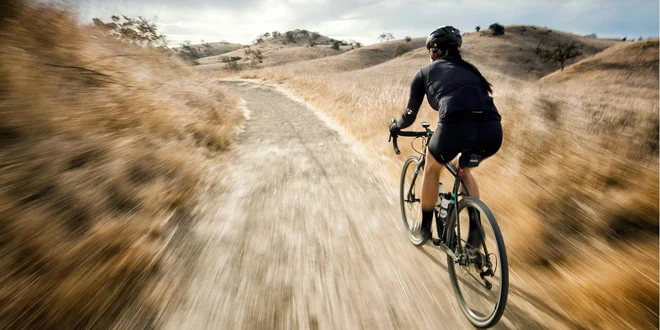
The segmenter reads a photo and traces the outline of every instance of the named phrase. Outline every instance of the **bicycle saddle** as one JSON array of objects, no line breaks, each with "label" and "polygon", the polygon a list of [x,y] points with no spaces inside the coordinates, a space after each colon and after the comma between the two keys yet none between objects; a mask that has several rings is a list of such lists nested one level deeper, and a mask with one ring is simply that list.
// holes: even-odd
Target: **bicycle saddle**
[{"label": "bicycle saddle", "polygon": [[461,157],[459,159],[459,167],[462,168],[470,168],[477,167],[479,164],[482,158],[480,154],[468,151],[462,153]]}]

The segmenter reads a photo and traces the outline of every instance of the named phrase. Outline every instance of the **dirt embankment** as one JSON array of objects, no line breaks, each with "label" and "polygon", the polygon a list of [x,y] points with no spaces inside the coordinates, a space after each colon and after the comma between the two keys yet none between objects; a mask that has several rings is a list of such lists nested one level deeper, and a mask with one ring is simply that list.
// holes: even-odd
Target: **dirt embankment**
[{"label": "dirt embankment", "polygon": [[107,328],[122,310],[139,303],[142,315],[148,315],[169,290],[158,282],[169,235],[194,213],[208,160],[227,146],[240,115],[236,109],[236,101],[213,84],[162,52],[144,49],[116,41],[91,28],[79,26],[67,12],[28,1],[11,0],[0,3],[0,173],[0,329],[43,328]]}]

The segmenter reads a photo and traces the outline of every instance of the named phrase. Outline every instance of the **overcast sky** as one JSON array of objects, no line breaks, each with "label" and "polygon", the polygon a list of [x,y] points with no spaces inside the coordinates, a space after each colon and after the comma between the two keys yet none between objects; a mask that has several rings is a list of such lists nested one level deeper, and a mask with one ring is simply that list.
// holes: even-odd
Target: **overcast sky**
[{"label": "overcast sky", "polygon": [[658,37],[659,24],[658,20],[659,10],[658,0],[510,0],[506,2],[488,0],[272,0],[61,0],[73,5],[83,21],[91,21],[92,16],[108,20],[111,14],[142,15],[156,22],[160,31],[166,35],[171,43],[177,44],[184,40],[190,40],[197,44],[201,38],[208,42],[227,40],[232,42],[249,43],[258,35],[267,31],[285,31],[299,28],[317,32],[338,39],[354,39],[366,44],[377,43],[377,36],[383,32],[392,32],[396,38],[426,36],[435,26],[452,24],[463,31],[471,31],[478,25],[485,27],[495,22],[503,24],[531,24],[581,34],[597,33],[599,37]]}]

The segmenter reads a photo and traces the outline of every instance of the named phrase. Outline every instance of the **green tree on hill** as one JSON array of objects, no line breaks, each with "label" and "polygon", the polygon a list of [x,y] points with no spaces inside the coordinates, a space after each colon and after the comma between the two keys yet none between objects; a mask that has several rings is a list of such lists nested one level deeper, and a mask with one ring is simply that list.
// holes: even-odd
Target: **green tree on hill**
[{"label": "green tree on hill", "polygon": [[291,31],[287,31],[285,34],[286,38],[286,42],[289,43],[296,43],[294,33]]},{"label": "green tree on hill", "polygon": [[498,23],[494,23],[490,25],[489,28],[492,32],[493,37],[494,36],[498,36],[506,34],[505,33],[505,27],[502,25]]},{"label": "green tree on hill", "polygon": [[480,26],[476,26],[475,30],[477,31],[475,32],[479,32],[481,29],[481,27]]}]

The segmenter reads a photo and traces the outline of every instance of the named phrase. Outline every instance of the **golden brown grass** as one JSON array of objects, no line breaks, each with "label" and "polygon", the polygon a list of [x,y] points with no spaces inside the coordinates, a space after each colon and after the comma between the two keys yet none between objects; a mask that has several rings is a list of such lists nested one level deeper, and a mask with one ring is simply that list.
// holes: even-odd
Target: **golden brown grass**
[{"label": "golden brown grass", "polygon": [[147,314],[161,293],[155,290],[167,234],[193,212],[206,159],[226,147],[239,116],[233,99],[179,62],[159,52],[126,45],[109,39],[100,32],[77,25],[67,12],[26,1],[10,0],[0,4],[0,174],[0,329],[59,328],[65,329],[108,328],[126,305],[143,300],[142,312]]},{"label": "golden brown grass", "polygon": [[545,83],[559,83],[582,84],[588,82],[591,87],[600,87],[625,86],[637,88],[654,90],[658,89],[658,39],[653,40],[621,43],[577,64],[571,66],[562,71],[556,72],[544,77],[541,81]]},{"label": "golden brown grass", "polygon": [[[317,59],[341,54],[348,48],[344,46],[339,50],[335,50],[326,45],[321,45],[313,47],[305,47],[304,45],[292,46],[288,46],[273,44],[265,44],[263,45],[254,45],[250,48],[260,50],[264,56],[263,63],[259,64],[260,68],[284,65],[288,63]],[[242,59],[237,62],[241,65],[248,66],[250,62],[245,53],[243,48],[217,56],[212,56],[198,59],[200,66],[195,69],[208,70],[226,69],[228,64],[220,62],[223,57],[241,57]]]},{"label": "golden brown grass", "polygon": [[[484,200],[494,211],[503,229],[511,262],[514,288],[530,292],[568,316],[574,323],[586,328],[658,328],[658,96],[657,77],[658,45],[656,41],[643,56],[646,62],[657,64],[646,71],[636,71],[637,66],[625,69],[630,77],[643,76],[621,87],[619,77],[607,81],[609,66],[594,68],[602,78],[598,86],[527,82],[523,71],[507,71],[508,65],[485,66],[475,60],[494,85],[496,103],[502,114],[505,140],[499,153],[476,170]],[[312,71],[304,71],[313,61],[303,63],[293,72],[274,70],[246,73],[243,77],[255,77],[283,83],[301,97],[329,114],[361,142],[371,149],[373,157],[392,174],[393,179],[398,178],[403,157],[413,152],[404,139],[399,140],[403,156],[396,157],[386,139],[388,119],[400,116],[407,100],[410,79],[423,63],[414,53],[371,68],[352,72],[317,75]],[[437,115],[425,104],[417,121],[437,122]],[[478,43],[466,44],[467,58],[482,51]],[[623,49],[611,61],[627,62],[629,56],[638,56]],[[614,41],[586,40],[600,46]],[[512,50],[512,40],[498,39]],[[493,48],[496,39],[492,38],[486,46]],[[650,46],[640,43],[631,48]],[[561,37],[574,37],[563,32]],[[547,69],[541,65],[539,72]]]},{"label": "golden brown grass", "polygon": [[[292,73],[302,73],[311,72],[327,74],[329,73],[344,72],[366,68],[387,62],[395,57],[397,47],[407,42],[399,40],[380,43],[355,49],[349,50],[334,56],[328,56],[312,60],[299,59],[298,61],[274,68],[270,68],[274,71]],[[415,38],[410,42],[411,48],[416,49],[424,46],[425,38]]]}]

